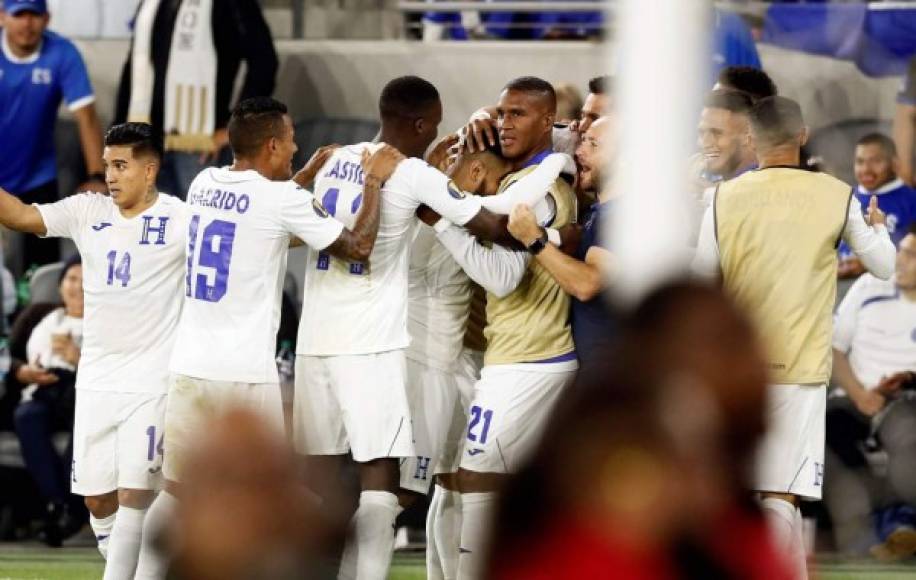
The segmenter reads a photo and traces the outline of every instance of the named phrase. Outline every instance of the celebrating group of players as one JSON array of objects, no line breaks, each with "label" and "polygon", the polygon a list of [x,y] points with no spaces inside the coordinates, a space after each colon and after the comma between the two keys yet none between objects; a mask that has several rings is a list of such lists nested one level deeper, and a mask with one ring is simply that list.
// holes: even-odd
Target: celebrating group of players
[{"label": "celebrating group of players", "polygon": [[[157,191],[155,183],[162,156],[161,138],[145,123],[115,125],[106,135],[104,157],[109,195],[84,192],[52,204],[28,206],[0,189],[0,224],[39,236],[72,238],[83,259],[86,309],[83,352],[77,379],[72,490],[85,497],[109,579],[166,577],[168,559],[151,540],[174,511],[189,450],[206,419],[233,406],[247,407],[281,430],[284,422],[274,351],[289,246],[308,245],[291,433],[296,451],[308,457],[309,486],[321,497],[333,495],[343,461],[349,454],[358,465],[362,492],[340,568],[340,578],[385,578],[390,564],[396,515],[438,481],[428,522],[430,578],[476,577],[480,568],[488,517],[501,481],[524,460],[559,394],[573,379],[579,364],[569,322],[570,293],[534,255],[558,251],[577,219],[576,168],[569,155],[553,152],[556,94],[548,82],[528,76],[507,83],[491,113],[480,112],[460,140],[450,135],[423,157],[437,137],[443,107],[433,84],[413,76],[389,81],[379,98],[382,143],[323,147],[293,176],[294,132],[285,105],[267,97],[245,100],[234,110],[228,129],[234,164],[202,171],[181,199]],[[580,187],[600,185],[599,151],[606,124],[592,94],[588,111],[572,134],[579,138]],[[484,303],[487,329],[480,333]]]}]

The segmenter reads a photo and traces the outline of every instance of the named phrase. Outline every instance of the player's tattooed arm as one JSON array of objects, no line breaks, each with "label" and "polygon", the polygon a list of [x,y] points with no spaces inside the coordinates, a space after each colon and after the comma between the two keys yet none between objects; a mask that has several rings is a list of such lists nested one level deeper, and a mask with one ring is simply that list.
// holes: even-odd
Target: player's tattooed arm
[{"label": "player's tattooed arm", "polygon": [[385,145],[370,156],[368,152],[363,153],[362,164],[364,172],[364,182],[361,207],[352,230],[344,229],[338,239],[326,249],[331,255],[350,261],[365,262],[369,257],[374,247],[379,228],[380,212],[380,195],[382,186],[394,172],[397,165],[406,158],[395,148]]},{"label": "player's tattooed arm", "polygon": [[0,225],[16,231],[35,234],[43,236],[48,232],[41,214],[35,206],[23,203],[20,199],[0,188]]}]

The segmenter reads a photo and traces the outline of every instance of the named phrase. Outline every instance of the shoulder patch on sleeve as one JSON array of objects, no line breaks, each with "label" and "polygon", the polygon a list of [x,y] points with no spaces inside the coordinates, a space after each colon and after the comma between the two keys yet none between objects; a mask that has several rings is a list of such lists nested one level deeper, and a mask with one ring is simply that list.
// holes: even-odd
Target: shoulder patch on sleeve
[{"label": "shoulder patch on sleeve", "polygon": [[322,218],[327,218],[331,215],[329,213],[323,206],[317,198],[313,198],[312,203],[313,209],[318,216]]},{"label": "shoulder patch on sleeve", "polygon": [[447,189],[450,196],[456,199],[463,199],[468,195],[456,185],[453,180],[449,180],[447,185]]}]

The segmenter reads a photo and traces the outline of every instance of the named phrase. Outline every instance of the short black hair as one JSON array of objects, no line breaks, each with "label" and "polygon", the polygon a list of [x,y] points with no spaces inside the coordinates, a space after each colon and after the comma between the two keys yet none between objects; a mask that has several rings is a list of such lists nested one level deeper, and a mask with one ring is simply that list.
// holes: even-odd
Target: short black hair
[{"label": "short black hair", "polygon": [[148,123],[130,122],[112,126],[105,135],[104,146],[129,146],[134,156],[145,155],[152,155],[158,160],[162,159],[164,152],[163,141],[161,133],[157,131]]},{"label": "short black hair", "polygon": [[897,156],[897,149],[893,140],[889,137],[881,133],[875,132],[874,133],[870,133],[862,137],[857,141],[856,145],[877,145],[881,147],[884,152],[889,158],[893,158]]},{"label": "short black hair", "polygon": [[612,85],[612,79],[610,75],[604,75],[593,78],[588,81],[588,89],[591,94],[604,95],[611,91]]},{"label": "short black hair", "polygon": [[62,283],[68,272],[72,267],[82,264],[81,260],[81,256],[78,252],[69,257],[64,263],[59,275],[58,282],[58,286]]},{"label": "short black hair", "polygon": [[760,69],[747,66],[730,66],[722,69],[718,76],[718,83],[724,87],[735,90],[742,91],[750,95],[755,101],[765,98],[775,96],[779,93],[776,85],[768,74]]},{"label": "short black hair", "polygon": [[426,80],[417,76],[408,75],[396,78],[388,82],[382,90],[379,99],[379,114],[382,119],[391,119],[395,118],[412,119],[422,118],[429,108],[440,101],[439,92],[433,84]]},{"label": "short black hair", "polygon": [[750,114],[751,127],[756,140],[760,143],[767,145],[777,145],[786,144],[796,137],[804,127],[804,122],[800,106],[796,101],[782,96],[775,96],[762,99],[755,104]]},{"label": "short black hair", "polygon": [[557,99],[556,92],[552,84],[547,81],[537,77],[531,76],[523,76],[512,80],[506,84],[503,90],[508,91],[515,91],[538,95],[548,98],[549,110],[555,114]]},{"label": "short black hair", "polygon": [[715,90],[708,93],[704,101],[704,107],[722,109],[741,114],[749,114],[754,105],[752,98],[748,94],[741,91],[723,90]]},{"label": "short black hair", "polygon": [[227,127],[231,149],[235,157],[250,157],[257,154],[263,145],[271,138],[282,138],[284,126],[283,118],[287,114],[288,110],[285,104],[270,97],[253,97],[240,102],[233,111]]}]

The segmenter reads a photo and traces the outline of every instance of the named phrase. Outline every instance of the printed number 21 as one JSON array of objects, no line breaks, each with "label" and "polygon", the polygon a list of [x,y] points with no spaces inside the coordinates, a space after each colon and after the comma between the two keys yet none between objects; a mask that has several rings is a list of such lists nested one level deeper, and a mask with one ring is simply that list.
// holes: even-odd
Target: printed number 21
[{"label": "printed number 21", "polygon": [[[493,414],[492,410],[484,410],[480,407],[475,405],[470,408],[471,419],[468,429],[467,439],[482,444],[486,443]],[[474,430],[480,422],[482,416],[483,420],[483,426],[479,435],[475,434]]]},{"label": "printed number 21", "polygon": [[[227,292],[229,271],[236,229],[236,224],[222,220],[214,220],[203,229],[200,241],[200,250],[196,269],[193,262],[198,236],[201,216],[196,215],[192,218],[189,228],[189,240],[186,285],[186,296],[209,302],[219,302]],[[203,268],[213,269],[213,284],[209,283],[208,274],[194,271]]]},{"label": "printed number 21", "polygon": [[120,281],[123,288],[127,286],[131,277],[130,273],[131,261],[131,257],[128,252],[124,252],[119,263],[116,266],[117,258],[117,252],[113,250],[107,254],[108,262],[107,284],[110,286],[114,284],[114,280]]}]

